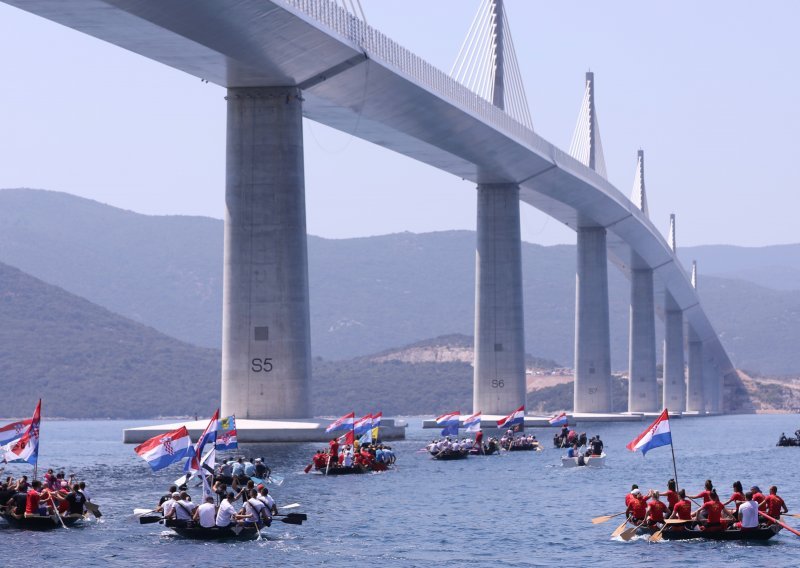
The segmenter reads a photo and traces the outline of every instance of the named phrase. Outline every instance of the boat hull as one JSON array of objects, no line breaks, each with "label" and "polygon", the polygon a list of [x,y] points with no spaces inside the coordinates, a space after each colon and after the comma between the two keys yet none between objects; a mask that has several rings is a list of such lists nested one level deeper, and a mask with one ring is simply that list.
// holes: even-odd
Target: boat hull
[{"label": "boat hull", "polygon": [[[743,531],[738,529],[718,530],[680,529],[670,529],[664,530],[661,534],[663,540],[701,540],[736,541],[765,541],[770,539],[778,533],[781,529],[780,525],[773,525],[769,527],[761,527]],[[655,529],[639,529],[636,534],[645,535],[651,535],[658,531]]]},{"label": "boat hull", "polygon": [[598,456],[593,456],[583,457],[583,466],[580,463],[580,457],[561,457],[562,467],[581,467],[586,466],[593,467],[601,467],[605,465],[606,454],[604,453]]},{"label": "boat hull", "polygon": [[456,460],[463,459],[467,458],[469,454],[469,450],[459,451],[449,451],[443,451],[436,453],[430,453],[433,459],[449,461],[447,460]]},{"label": "boat hull", "polygon": [[[25,530],[44,531],[55,529],[62,528],[61,522],[56,518],[49,516],[36,516],[18,517],[8,513],[5,513],[1,515],[11,527]],[[77,521],[82,519],[83,517],[79,515],[61,517],[67,527],[74,525]]]},{"label": "boat hull", "polygon": [[358,466],[354,466],[352,467],[334,467],[327,469],[321,469],[320,471],[325,475],[331,476],[342,475],[365,474],[370,470],[364,467]]},{"label": "boat hull", "polygon": [[244,541],[253,540],[258,538],[258,528],[254,526],[245,526],[217,527],[207,528],[199,526],[186,527],[178,526],[173,526],[169,523],[165,523],[166,526],[182,537],[187,539],[209,541],[222,541],[237,540]]}]

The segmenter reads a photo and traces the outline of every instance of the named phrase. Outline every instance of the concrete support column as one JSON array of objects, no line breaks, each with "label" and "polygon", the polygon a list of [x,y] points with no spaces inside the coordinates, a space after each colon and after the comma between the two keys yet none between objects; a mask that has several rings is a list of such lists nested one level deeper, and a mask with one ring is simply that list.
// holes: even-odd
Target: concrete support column
[{"label": "concrete support column", "polygon": [[687,390],[687,406],[686,410],[690,412],[703,412],[705,408],[704,404],[703,365],[703,345],[701,341],[694,330],[689,325],[688,330],[688,367]]},{"label": "concrete support column", "polygon": [[656,373],[655,307],[654,302],[653,269],[634,269],[631,273],[631,293],[629,343],[629,387],[628,408],[629,412],[655,412],[659,410],[658,387]]},{"label": "concrete support column", "polygon": [[722,413],[722,376],[712,359],[704,356],[704,375],[703,377],[705,410],[710,413]]},{"label": "concrete support column", "polygon": [[477,190],[477,235],[473,411],[488,414],[507,414],[525,403],[525,363],[519,202],[519,187],[514,184],[479,184]]},{"label": "concrete support column", "polygon": [[602,227],[582,227],[577,230],[576,320],[575,341],[575,365],[574,412],[595,412],[600,413],[612,411],[612,400],[610,366],[610,346],[606,235],[606,230]]},{"label": "concrete support column", "polygon": [[227,97],[227,137],[226,204],[224,252],[222,375],[222,415],[234,414],[239,418],[305,418],[310,416],[310,332],[302,125],[302,105],[300,91],[294,87],[264,88],[230,88]]},{"label": "concrete support column", "polygon": [[666,291],[665,316],[665,329],[663,363],[663,407],[675,412],[682,412],[686,410],[686,389],[684,348],[683,315],[671,295]]}]

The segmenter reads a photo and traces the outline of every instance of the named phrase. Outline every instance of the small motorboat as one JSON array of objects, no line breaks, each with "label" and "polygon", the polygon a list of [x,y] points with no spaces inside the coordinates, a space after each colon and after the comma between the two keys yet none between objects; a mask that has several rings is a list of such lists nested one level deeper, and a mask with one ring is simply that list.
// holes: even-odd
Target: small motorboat
[{"label": "small motorboat", "polygon": [[42,531],[62,528],[62,526],[68,527],[73,525],[78,521],[83,519],[83,515],[68,515],[60,517],[56,515],[26,515],[22,516],[6,512],[1,515],[11,527],[26,530]]},{"label": "small motorboat", "polygon": [[604,466],[606,455],[604,452],[599,455],[582,456],[584,455],[573,457],[562,456],[561,459],[562,467],[581,467],[583,466],[600,467]]}]

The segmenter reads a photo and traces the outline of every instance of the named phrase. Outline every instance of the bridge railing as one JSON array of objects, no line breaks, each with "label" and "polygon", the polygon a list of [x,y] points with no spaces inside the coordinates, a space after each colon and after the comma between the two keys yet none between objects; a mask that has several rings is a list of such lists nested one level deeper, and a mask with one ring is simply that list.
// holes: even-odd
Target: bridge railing
[{"label": "bridge railing", "polygon": [[478,95],[442,71],[355,16],[331,0],[283,0],[284,3],[302,12],[347,40],[359,46],[369,57],[390,64],[397,71],[413,79],[416,83],[465,110],[501,131],[538,150],[541,155],[554,157],[553,152],[567,158],[568,154],[545,143],[530,129],[513,118],[504,111]]}]

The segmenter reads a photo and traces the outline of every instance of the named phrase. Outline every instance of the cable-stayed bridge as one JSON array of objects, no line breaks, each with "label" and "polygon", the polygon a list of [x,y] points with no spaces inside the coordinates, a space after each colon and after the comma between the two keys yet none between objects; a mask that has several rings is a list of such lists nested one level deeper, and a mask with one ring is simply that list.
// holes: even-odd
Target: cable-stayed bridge
[{"label": "cable-stayed bridge", "polygon": [[[536,207],[577,232],[575,367],[575,413],[603,413],[611,411],[611,384],[607,263],[608,258],[631,278],[629,410],[633,412],[678,411],[713,413],[722,411],[722,385],[733,366],[698,298],[695,269],[689,276],[677,260],[674,215],[666,240],[648,216],[643,151],[636,158],[631,199],[608,182],[600,135],[593,74],[587,72],[584,95],[569,153],[559,149],[535,133],[511,33],[511,18],[502,0],[483,0],[451,72],[441,71],[370,26],[357,0],[169,0],[1,0],[13,5],[227,88],[227,142],[222,394],[223,413],[249,418],[301,418],[310,415],[309,394],[311,373],[303,162],[302,117],[310,118],[476,183],[478,204],[476,269],[474,411],[502,415],[525,403],[524,335],[519,216],[520,202]],[[659,402],[655,336],[656,314],[665,324],[663,402]]]}]

